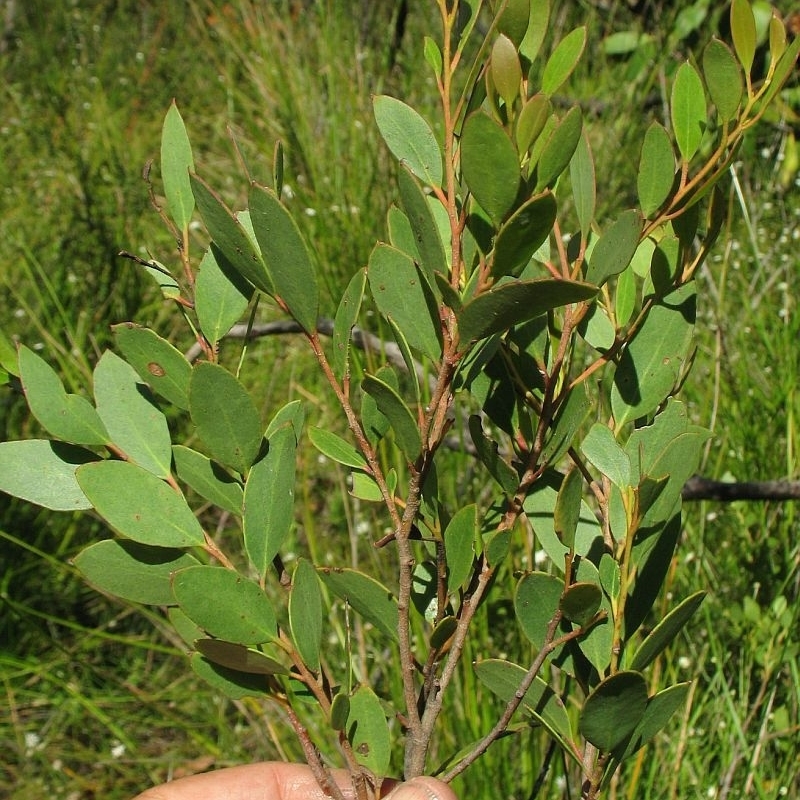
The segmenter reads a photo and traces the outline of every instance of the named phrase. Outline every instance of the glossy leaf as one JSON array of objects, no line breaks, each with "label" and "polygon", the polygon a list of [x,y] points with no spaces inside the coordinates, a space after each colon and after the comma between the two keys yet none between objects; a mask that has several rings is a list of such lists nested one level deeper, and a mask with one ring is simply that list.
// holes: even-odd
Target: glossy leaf
[{"label": "glossy leaf", "polygon": [[600,237],[591,252],[585,278],[589,282],[599,286],[603,284],[611,277],[620,273],[628,267],[637,249],[643,228],[643,220],[639,211],[632,209],[623,212]]},{"label": "glossy leaf", "polygon": [[520,184],[520,162],[515,146],[502,127],[484,112],[480,111],[469,116],[464,123],[460,145],[461,165],[464,179],[472,195],[496,226],[500,224],[514,205]]},{"label": "glossy leaf", "polygon": [[190,412],[198,434],[216,460],[243,473],[247,471],[257,456],[262,444],[262,431],[260,417],[250,396],[240,382],[222,366],[208,362],[200,362],[193,368],[190,384]]},{"label": "glossy leaf", "polygon": [[459,509],[449,522],[444,533],[444,541],[448,572],[448,592],[452,594],[462,586],[470,575],[472,571],[475,554],[474,549],[478,528],[477,508],[475,504],[469,504]]},{"label": "glossy leaf", "polygon": [[279,662],[258,650],[252,649],[240,644],[218,639],[209,639],[201,638],[194,642],[195,648],[209,661],[226,668],[247,674],[262,675],[289,674],[289,670]]},{"label": "glossy leaf", "polygon": [[414,175],[429,185],[438,186],[442,184],[443,170],[441,150],[429,125],[415,110],[401,101],[385,95],[378,95],[373,98],[373,110],[378,128],[388,148],[399,161],[406,164]]},{"label": "glossy leaf", "polygon": [[637,671],[643,671],[669,645],[685,626],[699,607],[706,595],[706,591],[698,591],[691,595],[670,611],[653,629],[639,646],[630,664],[630,669]]},{"label": "glossy leaf", "polygon": [[643,718],[648,702],[647,684],[641,673],[630,671],[621,671],[606,679],[590,694],[585,703],[580,717],[579,730],[584,737],[602,751],[611,750],[631,734]]},{"label": "glossy leaf", "polygon": [[522,577],[517,585],[514,597],[514,605],[516,617],[525,636],[539,651],[544,645],[548,627],[559,608],[565,583],[556,576],[541,572],[532,572]]},{"label": "glossy leaf", "polygon": [[497,277],[510,275],[518,276],[551,232],[556,218],[557,210],[556,200],[552,194],[548,193],[529,199],[503,224],[496,238],[492,261],[491,274]]},{"label": "glossy leaf", "polygon": [[545,442],[542,452],[542,463],[555,463],[560,459],[572,444],[576,434],[583,424],[591,409],[590,403],[585,384],[581,384],[572,389],[556,415]]},{"label": "glossy leaf", "polygon": [[601,423],[595,423],[587,433],[581,445],[582,452],[593,465],[614,484],[621,488],[629,486],[631,482],[631,464],[627,454],[616,440],[612,431],[605,425]]},{"label": "glossy leaf", "polygon": [[212,244],[203,256],[196,276],[195,289],[195,307],[201,331],[210,343],[217,344],[241,318],[245,312],[253,294],[253,286],[236,271],[218,248]]},{"label": "glossy leaf", "polygon": [[536,167],[536,190],[541,191],[546,187],[553,186],[561,175],[568,167],[580,140],[583,128],[582,113],[579,106],[572,106],[555,126],[549,135],[539,155]]},{"label": "glossy leaf", "polygon": [[293,318],[309,333],[315,333],[319,308],[319,290],[315,271],[309,250],[297,225],[290,213],[270,189],[253,184],[249,196],[248,208],[256,240],[260,248],[262,257],[269,271],[275,294],[283,300]]},{"label": "glossy leaf", "polygon": [[80,487],[99,515],[119,534],[142,544],[171,548],[203,545],[205,540],[203,530],[182,495],[152,473],[132,463],[123,461],[104,460],[87,464],[78,468],[76,475]]},{"label": "glossy leaf", "polygon": [[252,465],[245,484],[243,526],[245,546],[249,559],[260,576],[264,576],[289,534],[294,520],[294,491],[296,471],[296,451],[297,441],[293,428],[287,424],[270,436],[267,453]]},{"label": "glossy leaf", "polygon": [[322,595],[317,572],[308,560],[301,558],[297,560],[289,596],[288,611],[290,627],[295,645],[306,666],[315,672],[319,670],[322,639],[323,612]]},{"label": "glossy leaf", "polygon": [[512,107],[520,92],[522,73],[516,46],[508,37],[501,33],[497,38],[492,48],[490,59],[490,69],[495,87],[507,107]]},{"label": "glossy leaf", "polygon": [[131,459],[140,466],[160,477],[168,477],[171,467],[171,440],[166,418],[156,404],[148,387],[142,383],[136,371],[129,364],[110,351],[106,351],[99,360],[94,371],[94,392],[98,412],[112,441]]},{"label": "glossy leaf", "polygon": [[18,355],[19,375],[30,411],[40,424],[55,438],[78,445],[104,445],[110,441],[109,435],[96,409],[85,397],[67,393],[58,374],[46,361],[24,345],[20,345]]},{"label": "glossy leaf", "polygon": [[277,623],[271,603],[262,589],[253,581],[247,579],[235,571],[222,567],[202,565],[181,570],[175,573],[173,579],[173,592],[178,603],[186,615],[211,636],[242,645],[255,645],[274,640],[277,635]]},{"label": "glossy leaf", "polygon": [[232,268],[259,290],[270,295],[274,294],[273,282],[263,258],[243,224],[228,208],[221,199],[199,176],[192,174],[190,177],[193,193],[200,213],[212,239]]},{"label": "glossy leaf", "polygon": [[578,142],[570,163],[570,174],[576,213],[583,238],[587,240],[595,214],[596,193],[594,160],[588,138],[584,131]]},{"label": "glossy leaf", "polygon": [[568,587],[561,598],[560,608],[565,618],[578,626],[584,626],[592,620],[599,609],[602,598],[602,591],[599,585],[588,582],[575,582]]},{"label": "glossy leaf", "polygon": [[481,416],[472,414],[469,419],[469,432],[479,459],[487,469],[489,473],[497,482],[507,496],[514,496],[519,485],[519,477],[515,469],[500,455],[497,439],[486,435],[483,430]]},{"label": "glossy leaf", "polygon": [[203,498],[219,508],[239,516],[242,514],[243,492],[241,485],[221,466],[202,454],[182,445],[173,445],[173,457],[177,477]]},{"label": "glossy leaf", "polygon": [[438,650],[445,647],[452,638],[458,626],[458,620],[452,616],[445,616],[435,626],[431,632],[429,640],[430,647],[435,650]]},{"label": "glossy leaf", "polygon": [[435,299],[414,261],[404,253],[388,245],[378,244],[371,253],[367,273],[371,292],[381,314],[394,320],[410,346],[433,360],[439,360],[442,351],[441,336]]},{"label": "glossy leaf", "polygon": [[559,489],[554,511],[554,529],[560,541],[570,550],[574,548],[575,535],[580,518],[582,502],[583,476],[578,468],[572,468],[565,476]]},{"label": "glossy leaf", "polygon": [[264,675],[249,673],[231,669],[214,663],[204,657],[199,653],[195,653],[190,656],[190,665],[195,674],[205,681],[212,689],[233,700],[240,700],[246,697],[263,697],[269,693],[269,685]]},{"label": "glossy leaf", "polygon": [[176,570],[199,564],[196,559],[183,551],[149,546],[130,541],[108,539],[93,544],[81,551],[73,562],[86,581],[99,590],[131,602],[162,606],[174,605],[175,601],[171,586],[171,576]]},{"label": "glossy leaf", "polygon": [[[571,753],[572,731],[568,715],[564,704],[543,679],[536,676],[522,699],[522,707],[536,719],[543,724],[546,729],[560,741],[567,753]],[[497,659],[486,659],[475,664],[475,671],[480,681],[503,701],[508,702],[514,697],[526,673],[524,668],[510,662]]]},{"label": "glossy leaf", "polygon": [[727,45],[714,37],[703,50],[702,64],[707,88],[721,121],[725,122],[731,120],[735,115],[741,103],[744,88],[741,71],[736,58]]},{"label": "glossy leaf", "polygon": [[548,59],[543,70],[541,85],[541,91],[550,96],[554,95],[568,79],[579,62],[586,45],[587,37],[587,31],[585,26],[581,26],[563,37]]},{"label": "glossy leaf", "polygon": [[675,158],[671,139],[665,128],[658,121],[653,121],[646,131],[643,141],[637,178],[637,192],[643,216],[649,217],[660,208],[671,192],[675,177]]},{"label": "glossy leaf", "polygon": [[366,375],[362,382],[362,389],[373,398],[379,410],[387,419],[394,433],[396,443],[409,461],[415,460],[422,450],[422,440],[416,419],[395,389],[387,383],[372,375]]},{"label": "glossy leaf", "polygon": [[591,299],[597,292],[597,287],[588,283],[574,282],[551,278],[506,282],[466,303],[458,319],[462,351],[472,342],[509,329],[558,307]]},{"label": "glossy leaf", "polygon": [[691,343],[696,312],[696,287],[690,283],[673,292],[652,308],[646,320],[624,352],[615,374],[611,397],[612,408],[617,426],[651,413],[671,392],[681,374]]},{"label": "glossy leaf", "polygon": [[750,74],[754,59],[757,41],[755,18],[749,0],[732,0],[730,11],[730,27],[736,54],[746,74]]},{"label": "glossy leaf", "polygon": [[785,25],[783,21],[775,10],[773,10],[769,25],[769,50],[771,62],[777,64],[786,50],[787,44],[787,33]]},{"label": "glossy leaf", "polygon": [[308,433],[310,441],[321,453],[335,462],[358,469],[367,469],[366,459],[354,446],[331,431],[323,428],[310,427]]},{"label": "glossy leaf", "polygon": [[61,442],[37,439],[0,442],[0,491],[34,504],[56,511],[73,511],[91,508],[91,502],[86,498],[75,477],[75,471],[78,466],[96,460],[97,456],[88,450]]},{"label": "glossy leaf", "polygon": [[370,623],[390,639],[397,641],[398,612],[396,600],[385,586],[369,575],[352,569],[342,568],[318,568],[318,573],[328,589],[351,606],[365,621]]},{"label": "glossy leaf", "polygon": [[151,330],[130,322],[112,326],[116,344],[126,360],[136,371],[140,378],[148,384],[154,392],[184,411],[189,409],[188,389],[191,372],[191,367],[181,352],[168,342]]},{"label": "glossy leaf", "polygon": [[351,697],[346,732],[357,761],[375,775],[385,775],[388,770],[391,754],[391,736],[381,701],[369,686],[360,686]]},{"label": "glossy leaf", "polygon": [[671,99],[671,118],[675,139],[683,161],[689,162],[697,152],[707,125],[707,116],[706,101],[702,82],[696,70],[688,61],[679,67],[674,80]]},{"label": "glossy leaf", "polygon": [[341,299],[335,316],[332,343],[331,366],[337,378],[343,379],[349,368],[349,360],[350,342],[353,328],[356,324],[363,300],[366,286],[366,271],[363,267],[353,275]]},{"label": "glossy leaf", "polygon": [[170,216],[179,231],[186,231],[192,216],[195,204],[189,177],[190,173],[195,171],[191,147],[184,123],[176,104],[173,100],[163,122],[161,145],[161,173],[164,191]]}]

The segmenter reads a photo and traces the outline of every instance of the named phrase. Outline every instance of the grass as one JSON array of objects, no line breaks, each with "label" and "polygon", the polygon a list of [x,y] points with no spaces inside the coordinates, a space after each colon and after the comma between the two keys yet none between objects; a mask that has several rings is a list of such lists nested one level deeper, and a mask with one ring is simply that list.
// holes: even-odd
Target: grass
[{"label": "grass", "polygon": [[[167,258],[173,246],[148,208],[140,167],[158,152],[159,126],[171,98],[176,96],[190,130],[199,171],[235,205],[246,184],[225,127],[230,124],[248,168],[256,177],[269,175],[275,138],[287,146],[287,179],[306,231],[319,243],[330,292],[366,261],[392,197],[392,168],[371,121],[370,93],[391,92],[424,109],[433,107],[432,89],[420,70],[424,11],[413,10],[400,52],[389,52],[394,3],[362,4],[363,26],[331,0],[296,16],[299,5],[286,2],[219,4],[197,0],[167,13],[138,4],[62,4],[45,12],[32,2],[18,15],[19,45],[3,57],[5,123],[0,131],[0,270],[5,306],[0,312],[0,329],[42,347],[75,392],[86,386],[108,322],[131,318],[167,326],[167,318],[141,278],[114,257],[123,248]],[[276,707],[221,700],[188,673],[180,646],[152,614],[105,600],[78,581],[68,559],[101,532],[89,518],[55,517],[0,498],[0,678],[9,714],[0,715],[0,793],[11,798],[124,798],[178,773],[255,759],[300,757]],[[612,787],[613,799],[800,796],[796,769],[800,724],[799,547],[794,504],[689,505],[670,592],[679,599],[702,587],[710,591],[701,614],[657,666],[666,680],[696,680],[685,709]],[[697,420],[715,430],[702,469],[709,478],[762,479],[798,476],[798,314],[792,288],[796,281],[797,180],[774,157],[792,140],[781,126],[761,126],[729,189],[734,220],[701,278],[704,296],[696,365],[684,392]],[[572,79],[577,96],[595,99],[600,110],[592,135],[607,208],[625,207],[636,158],[632,145],[649,119],[634,110],[699,38],[694,30],[676,38],[682,12],[675,8],[653,33],[659,53],[669,47],[675,57],[634,69],[636,56],[594,60]],[[375,558],[358,547],[361,529],[381,525],[368,506],[350,500],[343,478],[305,454],[302,461],[304,499],[297,540],[320,558],[334,547],[338,557]],[[325,422],[335,413],[298,347],[278,339],[251,345],[248,377],[258,384],[266,416],[291,394]],[[455,786],[463,797],[528,797],[547,756],[546,741],[530,731],[501,741]],[[494,703],[468,674],[433,762],[486,731],[494,717]],[[519,646],[513,624],[497,606],[479,620],[482,638],[504,652]],[[2,389],[4,437],[15,438],[34,430],[17,395]],[[591,37],[639,24],[622,3],[612,3],[607,17],[589,16]],[[538,797],[575,797],[571,772],[555,759]],[[566,3],[553,24],[567,30],[584,11]],[[387,662],[386,654],[363,652],[363,672]],[[68,68],[51,58],[54,50],[71,54]],[[623,80],[632,90],[622,103],[617,87]],[[376,675],[390,687],[396,677],[387,671]]]}]

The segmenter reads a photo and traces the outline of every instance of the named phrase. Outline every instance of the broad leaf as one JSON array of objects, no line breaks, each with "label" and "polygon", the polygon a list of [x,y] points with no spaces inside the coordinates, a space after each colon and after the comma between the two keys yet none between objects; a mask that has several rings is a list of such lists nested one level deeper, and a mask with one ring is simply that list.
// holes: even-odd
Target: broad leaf
[{"label": "broad leaf", "polygon": [[274,611],[269,599],[258,584],[245,578],[235,571],[222,567],[202,565],[181,570],[174,574],[172,583],[174,595],[181,608],[191,620],[212,636],[241,645],[254,645],[274,640],[277,635],[277,627]]},{"label": "broad leaf", "polygon": [[189,177],[190,173],[195,171],[191,147],[184,123],[174,99],[164,119],[161,143],[161,175],[169,213],[179,231],[186,232],[194,210],[195,203]]},{"label": "broad leaf", "polygon": [[257,456],[262,444],[262,431],[260,417],[250,396],[240,382],[220,365],[202,361],[193,368],[190,384],[190,412],[198,434],[216,460],[243,473],[247,471]]},{"label": "broad leaf", "polygon": [[539,650],[544,646],[548,627],[559,608],[562,595],[564,591],[564,582],[556,576],[541,572],[532,572],[522,577],[517,585],[514,597],[514,607],[517,620],[526,638]]},{"label": "broad leaf", "polygon": [[34,504],[56,511],[73,511],[91,508],[91,503],[86,497],[75,478],[75,471],[78,466],[98,459],[95,454],[85,449],[57,441],[30,439],[31,440],[0,442],[0,491]]},{"label": "broad leaf", "polygon": [[161,606],[173,605],[175,601],[171,586],[171,576],[176,570],[199,564],[196,559],[183,551],[147,546],[131,541],[103,540],[83,549],[74,560],[74,565],[81,573],[85,580],[97,589],[128,601]]},{"label": "broad leaf", "polygon": [[173,457],[177,477],[203,498],[219,508],[239,516],[242,514],[243,492],[241,485],[221,466],[202,454],[182,445],[173,445]]},{"label": "broad leaf", "polygon": [[637,190],[643,216],[648,217],[660,208],[671,192],[675,177],[675,159],[671,139],[665,128],[658,121],[653,121],[646,131],[643,142],[637,178]]},{"label": "broad leaf", "polygon": [[[490,68],[494,86],[508,108],[512,107],[520,92],[522,73],[516,46],[507,36],[501,33],[497,38],[492,48],[490,59]],[[527,24],[527,8],[525,24]]]},{"label": "broad leaf", "polygon": [[149,471],[126,461],[103,460],[87,464],[78,468],[76,474],[79,485],[99,515],[119,534],[142,544],[171,548],[203,545],[205,540],[203,530],[182,495]]},{"label": "broad leaf", "polygon": [[647,683],[639,672],[623,671],[615,674],[603,681],[586,700],[580,717],[579,730],[584,737],[602,751],[611,750],[626,738],[642,722],[648,701]]},{"label": "broad leaf", "polygon": [[516,143],[519,153],[523,154],[527,152],[544,128],[552,112],[552,106],[548,97],[542,94],[537,94],[530,98],[525,104],[519,114],[517,120],[515,134]]},{"label": "broad leaf", "polygon": [[631,482],[631,464],[628,455],[616,440],[612,431],[605,425],[601,423],[595,423],[587,433],[581,445],[582,452],[593,465],[614,484],[621,488],[629,486]]},{"label": "broad leaf", "polygon": [[540,191],[547,187],[553,186],[561,175],[568,167],[580,140],[583,128],[582,121],[582,113],[579,106],[574,106],[567,111],[562,119],[555,124],[538,156],[536,167],[536,190]]},{"label": "broad leaf", "polygon": [[166,418],[156,404],[148,387],[142,383],[135,369],[111,351],[107,351],[99,360],[94,371],[94,392],[98,412],[112,441],[132,460],[158,477],[166,477],[171,473],[171,440]]},{"label": "broad leaf", "polygon": [[409,461],[414,461],[420,453],[422,446],[422,441],[417,421],[398,393],[392,386],[373,375],[366,375],[362,382],[362,389],[373,398],[379,411],[386,417],[395,435],[395,441]]},{"label": "broad leaf", "polygon": [[294,520],[294,490],[296,470],[296,438],[293,428],[287,425],[276,432],[269,438],[269,448],[266,454],[253,464],[249,472],[245,486],[243,524],[245,547],[249,558],[259,575],[263,577],[288,536]]},{"label": "broad leaf", "polygon": [[726,122],[734,117],[741,102],[744,88],[741,71],[738,62],[728,46],[714,37],[703,50],[703,71],[710,96],[716,108],[721,121]]},{"label": "broad leaf", "polygon": [[42,426],[55,438],[78,445],[104,445],[110,441],[108,433],[97,411],[87,399],[81,396],[67,393],[57,373],[39,356],[24,345],[20,345],[18,356],[19,374],[30,411]]},{"label": "broad leaf", "polygon": [[599,585],[588,582],[575,582],[568,587],[561,598],[560,608],[565,618],[580,627],[588,624],[599,610],[602,598],[602,591]]},{"label": "broad leaf", "polygon": [[585,26],[581,26],[563,37],[547,61],[542,74],[541,91],[550,96],[556,93],[567,80],[579,62],[587,41],[587,31]]},{"label": "broad leaf", "polygon": [[306,666],[315,672],[319,670],[322,639],[323,610],[321,589],[316,571],[308,560],[300,558],[296,564],[289,596],[288,611],[290,627],[295,645]]},{"label": "broad leaf", "polygon": [[497,277],[509,275],[518,276],[551,232],[556,218],[557,210],[556,200],[552,194],[547,193],[527,200],[501,227],[495,241],[491,270],[492,274]]},{"label": "broad leaf", "polygon": [[190,656],[190,665],[195,674],[206,682],[212,689],[233,700],[240,700],[246,697],[263,697],[269,694],[269,686],[264,675],[245,672],[232,669],[214,663],[199,653],[195,653]]},{"label": "broad leaf", "polygon": [[449,522],[444,533],[444,542],[448,571],[448,592],[452,594],[462,586],[472,572],[475,554],[474,549],[478,529],[477,508],[475,504],[470,504],[459,509]]},{"label": "broad leaf", "polygon": [[249,196],[249,212],[255,236],[271,278],[275,294],[283,300],[294,319],[309,333],[315,333],[319,308],[319,291],[315,271],[308,248],[294,219],[273,192],[269,189],[253,184]]},{"label": "broad leaf", "polygon": [[591,252],[585,277],[586,281],[601,286],[611,277],[620,273],[629,265],[638,246],[643,227],[642,215],[636,210],[632,209],[623,212],[615,221],[600,237]]},{"label": "broad leaf", "polygon": [[125,358],[141,378],[159,395],[179,408],[185,410],[189,409],[188,392],[189,382],[191,375],[191,367],[182,354],[174,346],[151,330],[130,322],[112,326],[116,343]]},{"label": "broad leaf", "polygon": [[519,46],[519,53],[531,63],[535,62],[549,28],[550,0],[530,0],[530,11],[528,28],[522,41]]},{"label": "broad leaf", "polygon": [[689,162],[698,150],[707,124],[706,100],[701,79],[694,67],[686,61],[678,69],[673,84],[671,102],[671,117],[675,139],[684,162]]},{"label": "broad leaf", "polygon": [[335,462],[358,469],[367,469],[366,459],[354,446],[331,431],[323,428],[309,427],[308,435],[311,442],[321,453]]},{"label": "broad leaf", "polygon": [[289,670],[279,662],[258,650],[248,648],[243,645],[218,639],[207,639],[201,638],[194,642],[195,648],[208,660],[217,665],[240,672],[257,675],[289,674]]},{"label": "broad leaf", "polygon": [[399,161],[407,164],[412,173],[429,185],[437,186],[441,185],[443,177],[442,155],[435,137],[428,123],[413,109],[401,101],[385,95],[378,95],[373,98],[373,109],[378,128],[389,149]]},{"label": "broad leaf", "polygon": [[381,701],[369,686],[360,686],[350,698],[346,730],[347,736],[357,761],[375,775],[385,775],[388,769],[391,755],[391,738],[388,724]]},{"label": "broad leaf", "polygon": [[319,575],[330,591],[346,602],[367,622],[372,624],[390,639],[397,641],[398,613],[396,600],[385,586],[369,575],[352,569],[342,568],[318,568]]},{"label": "broad leaf", "polygon": [[[596,611],[605,611],[605,618],[600,620],[590,627],[588,631],[577,640],[579,649],[592,665],[600,676],[605,674],[611,662],[612,650],[614,639],[613,610],[607,597],[600,592],[600,604]],[[580,584],[590,584],[599,587],[600,579],[598,568],[587,558],[583,558],[578,563],[578,567],[574,574],[574,579]]]},{"label": "broad leaf", "polygon": [[529,24],[530,8],[531,4],[530,0],[507,0],[497,22],[499,31],[511,40],[515,48],[524,39]]}]

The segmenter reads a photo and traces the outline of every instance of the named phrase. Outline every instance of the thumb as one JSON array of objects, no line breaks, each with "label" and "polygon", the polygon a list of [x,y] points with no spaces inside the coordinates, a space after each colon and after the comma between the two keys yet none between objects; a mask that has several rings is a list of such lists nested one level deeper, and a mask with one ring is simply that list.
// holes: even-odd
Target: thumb
[{"label": "thumb", "polygon": [[448,785],[434,778],[428,777],[419,777],[400,785],[387,796],[386,800],[457,800],[456,796]]}]

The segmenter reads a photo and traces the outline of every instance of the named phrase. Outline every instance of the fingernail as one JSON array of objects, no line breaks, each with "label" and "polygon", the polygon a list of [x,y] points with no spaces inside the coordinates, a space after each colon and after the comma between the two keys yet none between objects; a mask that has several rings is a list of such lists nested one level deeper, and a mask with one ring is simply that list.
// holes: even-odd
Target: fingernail
[{"label": "fingernail", "polygon": [[394,790],[387,800],[456,800],[455,795],[447,784],[430,777],[419,777],[401,785]]}]

